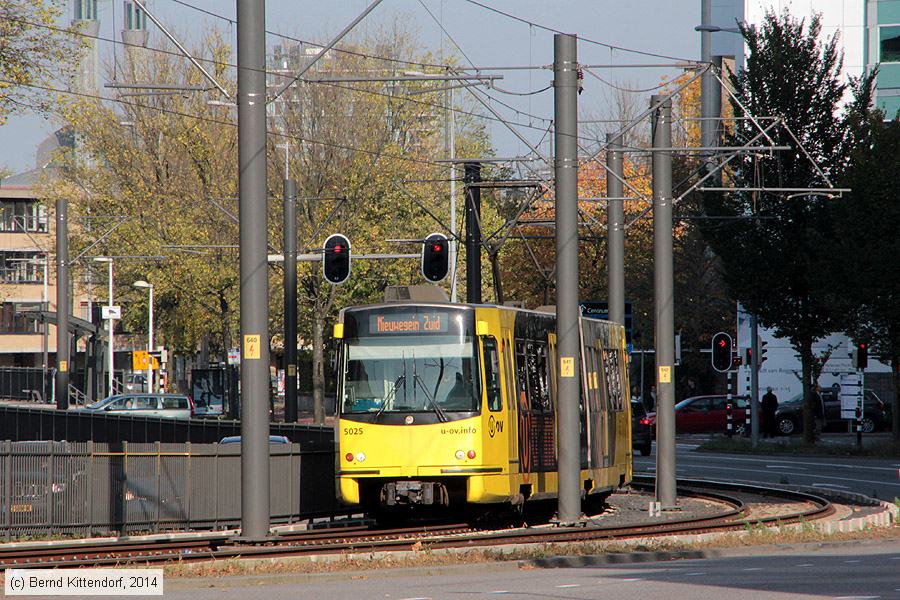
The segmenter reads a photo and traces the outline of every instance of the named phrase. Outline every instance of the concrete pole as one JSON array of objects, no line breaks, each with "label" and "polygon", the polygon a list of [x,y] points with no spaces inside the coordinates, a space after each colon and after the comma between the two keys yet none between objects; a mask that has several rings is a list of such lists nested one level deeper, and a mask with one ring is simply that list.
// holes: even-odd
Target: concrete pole
[{"label": "concrete pole", "polygon": [[657,479],[656,500],[660,502],[663,509],[676,508],[674,384],[674,313],[673,290],[673,251],[672,160],[671,151],[661,150],[657,148],[672,148],[672,106],[670,97],[663,95],[653,95],[651,99],[651,106],[664,101],[652,114],[652,172],[654,247],[655,337],[657,400]]},{"label": "concrete pole", "polygon": [[759,415],[759,342],[758,321],[756,315],[751,315],[750,321],[751,335],[751,343],[750,388],[751,402],[750,400],[751,438],[751,445],[753,449],[758,447],[760,430]]},{"label": "concrete pole", "polygon": [[57,275],[56,288],[57,298],[57,346],[56,350],[57,362],[57,370],[55,378],[55,390],[56,406],[58,410],[67,410],[69,406],[69,396],[68,392],[70,373],[69,317],[68,311],[69,301],[68,247],[67,238],[68,216],[67,200],[59,197],[56,201],[56,238],[57,250],[56,263]]},{"label": "concrete pole", "polygon": [[284,335],[285,405],[284,421],[289,423],[297,421],[297,332],[297,242],[296,219],[297,185],[293,179],[285,179],[284,184]]},{"label": "concrete pole", "polygon": [[[718,146],[720,125],[717,119],[721,117],[721,94],[712,70],[706,70],[701,77],[701,147],[710,148]],[[701,0],[701,24],[699,28],[701,36],[701,62],[708,64],[714,63],[721,68],[721,57],[713,58],[712,53],[712,0]],[[713,168],[715,152],[711,152],[706,155],[706,168],[707,172]],[[717,173],[712,177],[711,186],[721,186],[721,176]]]},{"label": "concrete pole", "polygon": [[[706,147],[712,147],[714,143],[715,122],[709,119],[718,116],[713,113],[712,101],[714,78],[712,72],[708,70],[701,75],[701,146]],[[701,45],[701,62],[708,64],[711,60],[711,39],[712,13],[712,0],[701,0],[701,25],[700,29]]]},{"label": "concrete pole", "polygon": [[[451,235],[449,256],[451,277],[451,302],[456,303],[458,299],[457,270],[457,257],[458,249],[457,228],[456,167],[455,163],[449,162],[450,190],[450,231]],[[455,113],[453,109],[454,92],[450,88],[447,92],[448,114],[448,158],[452,161],[455,157]]]},{"label": "concrete pole", "polygon": [[559,498],[558,519],[562,525],[577,523],[581,517],[579,398],[580,392],[579,277],[578,251],[577,156],[577,104],[578,92],[577,39],[574,35],[554,34],[555,170],[556,192],[557,311],[558,395]]},{"label": "concrete pole", "polygon": [[266,226],[267,202],[265,51],[265,0],[237,0],[238,119],[239,159],[240,278],[241,360],[241,433],[242,437],[241,478],[242,515],[240,541],[263,542],[269,535],[270,519],[269,476],[269,393],[268,292]]},{"label": "concrete pole", "polygon": [[621,148],[621,138],[613,134],[607,134],[607,198],[608,264],[608,287],[609,317],[611,321],[624,325],[625,321],[624,292],[624,244],[625,236],[624,223],[623,156]]},{"label": "concrete pole", "polygon": [[465,212],[466,226],[466,263],[467,303],[482,303],[481,250],[480,210],[481,202],[481,189],[478,185],[481,181],[481,164],[477,162],[466,162],[464,173],[466,200]]}]

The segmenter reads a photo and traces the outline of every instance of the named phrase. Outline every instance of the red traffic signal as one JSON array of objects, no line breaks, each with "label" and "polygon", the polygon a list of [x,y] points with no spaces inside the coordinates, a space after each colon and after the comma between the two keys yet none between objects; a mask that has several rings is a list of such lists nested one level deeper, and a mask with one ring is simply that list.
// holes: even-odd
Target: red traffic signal
[{"label": "red traffic signal", "polygon": [[733,340],[729,334],[724,332],[718,332],[712,337],[711,357],[712,367],[717,371],[722,372],[726,372],[730,370],[732,365]]},{"label": "red traffic signal", "polygon": [[425,238],[423,248],[421,269],[423,276],[429,281],[434,282],[438,282],[442,280],[447,276],[449,269],[449,246],[448,239],[445,235],[438,233],[433,233]]},{"label": "red traffic signal", "polygon": [[856,343],[851,354],[851,360],[853,368],[866,370],[868,361],[868,348],[866,343]]},{"label": "red traffic signal", "polygon": [[323,249],[323,273],[325,278],[329,283],[336,284],[342,283],[349,277],[351,265],[351,245],[348,238],[340,234],[333,234],[326,239]]}]

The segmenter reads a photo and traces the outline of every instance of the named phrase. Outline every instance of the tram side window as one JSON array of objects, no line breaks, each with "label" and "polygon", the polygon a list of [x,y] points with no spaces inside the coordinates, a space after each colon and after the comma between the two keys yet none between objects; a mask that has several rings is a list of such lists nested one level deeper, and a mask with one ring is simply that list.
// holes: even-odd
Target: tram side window
[{"label": "tram side window", "polygon": [[[515,340],[515,352],[516,360],[515,365],[517,393],[517,399],[520,403],[519,410],[527,410],[529,407],[527,401],[529,396],[527,376],[527,361],[526,342],[523,340]],[[524,397],[524,401],[520,400]]]},{"label": "tram side window", "polygon": [[552,408],[550,396],[548,350],[546,343],[529,341],[527,345],[527,375],[529,384],[531,409],[535,411],[551,412]]},{"label": "tram side window", "polygon": [[502,409],[502,397],[500,383],[500,372],[497,342],[494,337],[484,337],[483,341],[485,385],[488,407],[490,411],[498,411]]},{"label": "tram side window", "polygon": [[621,373],[619,359],[619,352],[614,349],[601,349],[606,375],[608,398],[611,410],[618,412],[624,410],[624,406]]}]

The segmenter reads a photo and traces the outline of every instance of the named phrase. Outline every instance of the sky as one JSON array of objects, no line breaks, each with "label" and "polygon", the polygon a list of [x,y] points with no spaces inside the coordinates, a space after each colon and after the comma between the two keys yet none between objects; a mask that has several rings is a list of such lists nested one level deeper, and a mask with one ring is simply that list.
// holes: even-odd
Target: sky
[{"label": "sky", "polygon": [[[363,35],[398,20],[416,32],[423,47],[438,56],[443,52],[463,53],[476,67],[550,65],[553,61],[553,33],[540,26],[579,36],[578,61],[588,65],[623,65],[674,62],[608,47],[603,44],[684,59],[699,59],[699,34],[693,30],[700,20],[700,0],[477,0],[477,4],[468,0],[384,0],[356,29]],[[368,6],[371,0],[267,0],[266,5],[267,30],[325,44]],[[189,39],[214,26],[234,43],[237,29],[231,22],[206,15],[185,4],[235,20],[235,0],[150,0],[149,8],[178,38]],[[677,68],[603,68],[592,71],[607,83],[585,74],[584,91],[579,98],[580,119],[605,118],[614,90],[609,84],[634,88],[652,88],[664,77],[674,78],[683,72]],[[60,123],[29,115],[12,117],[7,125],[0,127],[0,166],[18,172],[33,168],[36,146]],[[507,94],[493,89],[489,95],[514,109],[492,103],[505,117],[529,125],[518,130],[536,144],[553,115],[553,89],[530,95]],[[520,94],[540,90],[552,84],[552,72],[548,70],[497,71],[505,77],[496,87]],[[519,156],[527,153],[529,148],[497,121],[488,121],[497,156]],[[123,10],[121,0],[100,0],[101,37],[120,39]],[[111,63],[113,43],[100,42],[101,63]],[[150,24],[150,47],[158,46],[162,35]],[[635,93],[637,106],[648,104],[651,91]],[[269,34],[266,47],[270,48],[281,40]],[[485,6],[510,14],[520,20],[489,10]],[[105,82],[101,65],[100,89]],[[71,19],[72,9],[68,7],[66,20]]]}]

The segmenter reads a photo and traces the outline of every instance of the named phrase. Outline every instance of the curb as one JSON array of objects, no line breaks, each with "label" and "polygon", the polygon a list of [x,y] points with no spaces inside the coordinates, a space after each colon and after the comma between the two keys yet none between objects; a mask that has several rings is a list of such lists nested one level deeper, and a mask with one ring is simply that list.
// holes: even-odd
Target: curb
[{"label": "curb", "polygon": [[519,561],[520,566],[529,566],[539,568],[570,568],[600,566],[618,564],[660,562],[690,559],[718,558],[723,554],[717,550],[694,550],[690,551],[660,551],[646,552],[614,553],[598,555],[574,556],[559,556],[523,561]]}]

